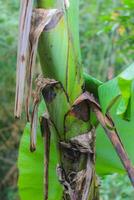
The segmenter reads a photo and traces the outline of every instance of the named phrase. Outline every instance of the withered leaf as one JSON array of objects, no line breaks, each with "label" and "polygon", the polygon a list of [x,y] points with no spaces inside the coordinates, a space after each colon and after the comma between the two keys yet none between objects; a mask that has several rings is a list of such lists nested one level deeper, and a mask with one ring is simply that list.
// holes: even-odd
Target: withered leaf
[{"label": "withered leaf", "polygon": [[102,113],[100,105],[99,105],[91,94],[87,92],[85,92],[79,97],[78,97],[74,103],[75,106],[81,103],[81,102],[86,100],[89,104],[89,105],[92,109],[101,125],[105,131],[106,134],[110,140],[114,147],[125,169],[128,174],[128,175],[133,186],[134,186],[134,167],[129,159],[125,149],[123,145],[120,137],[116,129],[115,128],[114,123],[110,116],[107,114],[105,115]]},{"label": "withered leaf", "polygon": [[15,109],[14,111],[15,117],[19,118],[21,114],[22,108],[23,99],[24,87],[25,78],[26,68],[27,52],[29,37],[31,23],[32,11],[33,4],[33,0],[21,0],[20,12],[19,29],[18,47],[17,60],[17,68],[16,87],[16,92],[15,105]]},{"label": "withered leaf", "polygon": [[33,68],[35,64],[36,56],[37,52],[38,42],[40,36],[43,31],[47,31],[55,27],[63,15],[63,11],[56,9],[51,9],[47,10],[43,9],[34,9],[32,14],[33,0],[28,1],[24,0],[26,1],[21,1],[20,20],[20,27],[19,36],[18,49],[17,70],[16,94],[15,107],[15,115],[18,119],[21,115],[22,107],[24,93],[24,89],[25,79],[27,75],[27,89],[26,106],[27,118],[29,122],[30,117],[29,116],[29,107],[31,95],[32,85]]},{"label": "withered leaf", "polygon": [[[39,38],[41,34],[46,27],[47,27],[47,31],[49,28],[53,28],[56,25],[54,20],[53,19],[53,18],[57,19],[61,19],[58,17],[62,15],[62,12],[56,9],[45,10],[43,9],[34,9],[33,11],[31,27],[30,35],[29,40],[29,50],[28,55],[29,53],[27,68],[27,84],[28,82],[27,88],[26,107],[27,118],[29,121],[29,110],[32,87],[32,84],[33,68],[35,64],[37,51],[38,44]],[[55,22],[58,23],[58,21]],[[57,18],[55,17],[58,16]]]},{"label": "withered leaf", "polygon": [[30,143],[30,147],[31,151],[34,151],[36,148],[36,132],[38,120],[38,108],[41,98],[42,90],[48,85],[54,85],[58,83],[58,82],[53,79],[42,78],[44,77],[41,75],[39,75],[35,82],[36,86],[35,92],[34,92],[33,96],[34,98],[32,115],[31,120],[31,128]]}]

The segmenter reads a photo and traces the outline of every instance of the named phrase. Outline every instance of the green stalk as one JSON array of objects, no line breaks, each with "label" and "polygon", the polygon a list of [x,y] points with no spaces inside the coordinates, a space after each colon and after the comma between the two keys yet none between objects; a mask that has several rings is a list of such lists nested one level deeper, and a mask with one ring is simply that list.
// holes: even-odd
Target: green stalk
[{"label": "green stalk", "polygon": [[60,157],[59,160],[59,167],[57,168],[59,179],[64,187],[63,199],[77,200],[79,199],[86,200],[99,199],[96,190],[95,158],[95,132],[91,131],[92,125],[90,119],[90,111],[88,106],[85,102],[78,106],[74,107],[72,113],[72,106],[75,100],[83,92],[82,88],[84,81],[81,60],[79,37],[79,24],[78,20],[79,12],[79,0],[70,0],[70,4],[69,8],[64,7],[64,1],[48,0],[37,0],[38,7],[47,9],[54,8],[62,9],[64,13],[62,18],[55,28],[49,31],[42,33],[39,43],[39,53],[41,65],[44,77],[56,80],[57,84],[51,84],[49,79],[47,86],[43,89],[42,93],[44,97],[51,120],[56,130],[57,141],[56,141]]},{"label": "green stalk", "polygon": [[[79,43],[79,33],[78,16],[79,12],[78,5],[78,1],[73,0],[71,3],[70,9],[66,10],[59,4],[59,9],[63,9],[64,15],[64,16],[55,29],[54,29],[49,32],[42,34],[42,36],[39,45],[39,51],[42,68],[45,77],[53,78],[61,82],[69,96],[70,101],[72,102],[75,100],[76,96],[79,96],[81,92],[81,87],[83,82],[82,77],[82,72],[81,57]],[[50,8],[53,6],[55,1],[50,1],[52,2],[46,3],[49,1],[41,1],[39,0],[38,3],[39,7]]]}]

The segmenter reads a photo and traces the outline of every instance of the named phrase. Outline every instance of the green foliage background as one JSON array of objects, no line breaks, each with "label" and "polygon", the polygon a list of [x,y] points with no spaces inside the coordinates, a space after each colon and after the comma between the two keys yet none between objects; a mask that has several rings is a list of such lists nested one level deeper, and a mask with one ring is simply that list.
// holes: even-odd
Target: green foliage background
[{"label": "green foliage background", "polygon": [[108,72],[109,68],[113,68],[113,74],[117,74],[123,70],[126,65],[128,65],[133,61],[134,45],[134,37],[133,39],[134,31],[134,2],[127,0],[112,0],[114,1],[98,0],[95,1],[91,0],[84,0],[86,1],[81,1],[80,12],[81,17],[80,20],[81,42],[83,61],[85,67],[88,72],[96,77],[101,80],[106,80],[108,77]]},{"label": "green foliage background", "polygon": [[[81,48],[84,68],[87,72],[101,80],[105,81],[109,78],[114,76],[118,73],[133,61],[134,49],[134,2],[127,0],[115,0],[111,1],[103,0],[80,0],[80,32]],[[4,1],[0,0],[0,54],[0,117],[0,180],[1,186],[0,195],[0,199],[7,200],[17,200],[16,189],[17,169],[9,176],[8,174],[16,164],[18,145],[20,137],[19,130],[22,130],[23,122],[24,120],[20,122],[15,121],[13,115],[15,84],[16,57],[17,41],[17,31],[19,4],[19,0],[11,0],[13,1],[6,0]],[[102,199],[107,200],[119,199],[132,200],[134,195],[128,179],[127,177],[121,176],[115,174],[102,179],[101,195]]]}]

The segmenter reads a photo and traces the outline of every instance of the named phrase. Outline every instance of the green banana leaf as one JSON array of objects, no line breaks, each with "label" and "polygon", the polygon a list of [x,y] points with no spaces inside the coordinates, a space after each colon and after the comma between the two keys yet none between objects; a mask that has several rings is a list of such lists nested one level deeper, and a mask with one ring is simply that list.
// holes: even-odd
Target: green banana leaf
[{"label": "green banana leaf", "polygon": [[44,149],[43,140],[41,136],[41,135],[38,134],[37,141],[37,148],[36,152],[32,153],[30,152],[29,147],[30,143],[29,142],[30,128],[30,124],[27,124],[24,130],[23,136],[22,136],[20,145],[18,162],[19,174],[18,186],[19,188],[19,193],[22,200],[27,200],[32,199],[36,200],[43,199],[44,187],[43,189],[44,163],[44,153],[43,155]]},{"label": "green banana leaf", "polygon": [[118,104],[116,111],[116,114],[127,120],[130,120],[132,111],[131,107],[133,106],[132,97],[131,99],[133,91],[134,92],[133,88],[134,76],[134,63],[128,67],[128,68],[115,78],[99,86],[98,90],[100,103],[103,111],[105,113],[112,107],[117,100],[118,99],[119,99]]},{"label": "green banana leaf", "polygon": [[[126,150],[131,161],[134,163],[134,153],[133,155],[134,150],[133,146],[134,136],[133,132],[134,128],[134,122],[133,124],[134,118],[134,63],[129,66],[128,68],[115,78],[103,84],[101,84],[98,88],[98,94],[100,102],[100,104],[104,113],[105,113],[110,110],[110,113],[113,119],[118,132]],[[107,137],[106,137],[104,132],[100,126],[97,130],[97,163],[96,168],[99,174],[107,174],[116,172],[120,173],[124,173],[125,172],[117,155],[114,150],[112,145]]]},{"label": "green banana leaf", "polygon": [[[96,144],[97,148],[96,157],[97,161],[96,162],[96,169],[98,174],[101,175],[116,173],[124,174],[126,172],[125,171],[111,143],[108,138],[104,132],[104,130],[99,126],[97,130]],[[117,110],[118,104],[117,102],[112,109],[111,111],[111,115],[121,139],[123,144],[125,148],[129,158],[132,162],[134,164],[134,122],[134,112],[133,115],[131,118],[131,121],[125,121],[118,116],[116,115],[115,111]]]},{"label": "green banana leaf", "polygon": [[[29,149],[30,141],[30,125],[31,124],[27,123],[22,136],[19,151],[18,164],[19,174],[19,178],[18,183],[20,199],[23,200],[31,200],[29,199],[36,200],[43,200],[44,198],[44,144],[43,137],[41,136],[41,132],[38,124],[37,137],[37,148],[35,152],[31,153]],[[49,200],[61,199],[62,193],[62,188],[60,184],[56,175],[56,168],[58,161],[57,151],[56,149],[55,140],[52,133],[51,144],[50,154],[49,175]],[[42,102],[39,108],[39,115],[44,112],[44,104],[43,106]]]},{"label": "green banana leaf", "polygon": [[98,87],[104,83],[100,81],[88,74],[84,72],[83,75],[84,80],[84,84],[85,90],[91,92],[89,93],[93,93],[95,97],[98,97]]}]

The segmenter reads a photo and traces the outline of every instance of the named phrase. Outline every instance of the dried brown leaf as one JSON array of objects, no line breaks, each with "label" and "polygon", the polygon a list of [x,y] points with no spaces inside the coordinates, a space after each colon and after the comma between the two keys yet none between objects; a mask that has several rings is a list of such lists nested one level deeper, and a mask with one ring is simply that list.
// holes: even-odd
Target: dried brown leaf
[{"label": "dried brown leaf", "polygon": [[21,0],[20,12],[19,29],[18,47],[17,60],[17,68],[16,87],[16,92],[15,105],[15,109],[14,111],[15,117],[19,118],[21,115],[23,99],[24,88],[26,69],[27,52],[29,37],[31,23],[32,11],[33,4],[33,0]]},{"label": "dried brown leaf", "polygon": [[76,100],[74,103],[75,106],[79,104],[83,101],[88,100],[86,101],[90,104],[89,105],[93,110],[98,120],[105,131],[105,132],[113,145],[124,167],[126,171],[127,172],[131,182],[134,187],[134,167],[129,159],[125,149],[123,145],[120,137],[116,129],[115,128],[114,123],[111,118],[108,114],[104,115],[103,114],[101,110],[100,105],[99,105],[91,94],[87,92],[85,92],[77,99]]},{"label": "dried brown leaf", "polygon": [[[32,24],[30,33],[29,44],[29,55],[28,62],[27,66],[28,66],[27,80],[28,84],[27,86],[28,90],[27,91],[26,104],[26,108],[27,118],[29,122],[29,110],[32,87],[32,84],[33,68],[35,64],[37,52],[37,50],[39,38],[41,34],[45,29],[48,30],[55,27],[56,24],[62,15],[62,12],[56,9],[45,10],[43,9],[34,9],[33,12],[32,20]],[[54,19],[55,17],[55,21]]]},{"label": "dried brown leaf", "polygon": [[54,85],[58,83],[58,82],[52,79],[43,78],[43,76],[41,75],[39,75],[35,82],[36,82],[36,89],[33,95],[34,96],[34,100],[33,104],[34,104],[32,113],[31,124],[31,128],[30,143],[30,147],[31,151],[34,151],[36,148],[36,134],[38,119],[38,108],[41,98],[42,90],[48,85]]},{"label": "dried brown leaf", "polygon": [[30,120],[29,113],[30,97],[31,99],[32,84],[33,68],[35,64],[37,51],[39,37],[43,31],[48,31],[56,26],[56,25],[59,21],[63,15],[63,11],[56,9],[51,9],[47,10],[43,9],[34,9],[32,14],[33,0],[28,1],[24,0],[26,1],[21,1],[20,18],[20,24],[18,48],[17,69],[17,77],[16,90],[15,111],[15,115],[18,119],[21,115],[22,107],[24,92],[25,77],[27,74],[27,87],[26,108],[28,122]]}]

